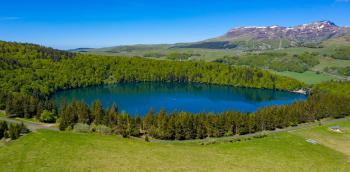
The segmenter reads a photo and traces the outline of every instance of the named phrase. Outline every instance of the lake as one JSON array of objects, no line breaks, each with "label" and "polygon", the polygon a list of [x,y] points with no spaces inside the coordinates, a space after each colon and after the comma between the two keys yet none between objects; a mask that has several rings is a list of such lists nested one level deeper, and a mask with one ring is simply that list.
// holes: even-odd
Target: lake
[{"label": "lake", "polygon": [[67,103],[76,100],[83,101],[91,105],[93,101],[98,99],[101,101],[103,108],[110,106],[115,102],[118,106],[120,111],[124,110],[132,115],[137,113],[141,116],[148,112],[151,106],[157,111],[162,107],[168,112],[175,111],[187,111],[196,113],[201,112],[218,112],[229,111],[254,112],[259,108],[274,105],[281,105],[290,104],[295,101],[306,100],[306,95],[299,94],[283,91],[277,91],[265,89],[261,89],[243,88],[227,86],[211,85],[191,83],[169,83],[147,82],[139,83],[126,83],[74,89],[56,92],[52,97],[58,106],[64,99]]}]

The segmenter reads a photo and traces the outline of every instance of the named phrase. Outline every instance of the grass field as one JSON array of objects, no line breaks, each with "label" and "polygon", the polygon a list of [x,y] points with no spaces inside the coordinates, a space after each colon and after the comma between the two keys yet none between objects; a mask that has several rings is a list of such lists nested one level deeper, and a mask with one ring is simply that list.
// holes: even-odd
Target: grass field
[{"label": "grass field", "polygon": [[[242,52],[237,50],[223,49],[211,49],[189,48],[168,48],[160,47],[162,48],[148,49],[143,49],[143,48],[130,51],[120,51],[119,48],[112,49],[106,48],[108,49],[102,49],[89,52],[87,53],[92,54],[102,55],[113,56],[138,56],[143,57],[144,54],[152,52],[155,52],[166,55],[170,53],[176,52],[181,53],[187,53],[200,54],[200,56],[194,56],[190,58],[193,60],[208,61],[212,61],[225,56],[230,56],[241,53]],[[162,57],[158,58],[152,58],[155,59],[163,60],[168,59],[165,57]],[[110,52],[110,50],[112,50],[115,52]]]},{"label": "grass field", "polygon": [[[343,153],[347,155],[348,157],[349,163],[350,161],[350,119],[348,119],[348,120],[326,125],[321,127],[311,128],[313,129],[306,129],[298,130],[294,132],[291,133],[295,134],[294,133],[305,138],[311,138],[316,140],[320,143],[326,146]],[[337,126],[341,129],[341,133],[333,132],[328,128],[331,126]]]},{"label": "grass field", "polygon": [[[255,138],[250,140],[238,142],[207,145],[200,145],[199,141],[193,142],[155,142],[150,143],[137,139],[124,139],[118,136],[103,136],[95,134],[81,134],[41,130],[22,137],[8,145],[0,147],[0,167],[1,171],[111,171],[296,171],[300,172],[305,171],[350,171],[350,165],[347,155],[336,151],[334,146],[306,143],[305,138],[311,137],[318,140],[322,143],[322,138],[327,139],[329,135],[336,142],[340,142],[344,147],[338,151],[347,150],[346,146],[350,139],[348,133],[333,137],[333,134],[323,133],[329,131],[324,127],[317,128],[292,132],[286,132],[269,135],[263,138]],[[347,126],[350,121],[348,118],[347,121],[331,125]]]},{"label": "grass field", "polygon": [[327,67],[345,67],[350,66],[350,60],[343,60],[328,58],[321,58],[320,60],[320,64],[317,65],[312,68],[312,70],[317,71],[322,71]]},{"label": "grass field", "polygon": [[315,84],[327,81],[334,79],[337,79],[337,77],[325,74],[317,74],[316,72],[308,71],[303,73],[299,73],[295,72],[286,71],[284,72],[276,72],[277,74],[293,78],[300,81],[305,83],[308,84]]}]

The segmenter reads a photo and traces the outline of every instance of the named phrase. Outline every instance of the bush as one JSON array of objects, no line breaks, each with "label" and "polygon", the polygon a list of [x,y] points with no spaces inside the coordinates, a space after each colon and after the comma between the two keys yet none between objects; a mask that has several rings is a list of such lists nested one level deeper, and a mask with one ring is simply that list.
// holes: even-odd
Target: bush
[{"label": "bush", "polygon": [[90,126],[88,124],[78,123],[74,125],[73,132],[88,133],[90,129]]},{"label": "bush", "polygon": [[235,134],[230,130],[223,135],[225,136],[227,137],[228,136],[233,136]]},{"label": "bush", "polygon": [[49,123],[54,123],[56,121],[56,117],[55,112],[47,111],[49,110],[45,110],[41,113],[40,117],[40,121],[42,122]]},{"label": "bush", "polygon": [[90,132],[96,132],[96,127],[98,126],[94,123],[93,122],[90,126]]},{"label": "bush", "polygon": [[0,121],[0,139],[4,137],[5,137],[5,133],[7,132],[8,128],[7,123],[4,121]]},{"label": "bush", "polygon": [[68,126],[65,130],[66,131],[72,131],[72,126]]},{"label": "bush", "polygon": [[258,134],[252,137],[255,138],[262,138],[267,137],[267,134],[263,133],[259,133],[261,134]]},{"label": "bush", "polygon": [[23,124],[21,125],[22,124],[18,124],[10,123],[8,127],[8,136],[12,139],[14,140],[15,139],[19,138],[22,130]]},{"label": "bush", "polygon": [[8,123],[5,121],[0,121],[0,139],[4,137],[6,138],[10,138],[14,140],[15,139],[19,138],[21,133],[28,133],[29,131],[30,130],[26,128],[23,123],[19,124],[15,123]]},{"label": "bush", "polygon": [[111,128],[104,125],[100,125],[96,126],[95,132],[96,131],[97,133],[104,134],[109,134],[113,131],[112,130]]}]

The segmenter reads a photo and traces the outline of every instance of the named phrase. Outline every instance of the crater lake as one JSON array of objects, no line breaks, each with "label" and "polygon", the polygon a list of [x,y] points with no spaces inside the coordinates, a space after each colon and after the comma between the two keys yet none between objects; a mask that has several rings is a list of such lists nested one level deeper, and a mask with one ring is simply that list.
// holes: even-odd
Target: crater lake
[{"label": "crater lake", "polygon": [[149,111],[152,106],[157,111],[163,107],[167,112],[176,111],[184,111],[196,113],[203,112],[219,112],[228,111],[251,112],[255,112],[258,108],[275,105],[284,105],[293,103],[295,101],[305,100],[308,96],[301,94],[293,93],[285,91],[280,91],[265,89],[244,88],[228,86],[212,85],[193,83],[171,83],[149,82],[142,82],[138,83],[124,83],[108,85],[96,86],[60,91],[52,95],[51,99],[59,106],[62,101],[69,103],[74,100],[83,101],[90,105],[96,100],[100,100],[102,104],[103,108],[110,107],[115,103],[118,105],[119,111],[125,111],[132,115],[136,113],[142,116]]}]

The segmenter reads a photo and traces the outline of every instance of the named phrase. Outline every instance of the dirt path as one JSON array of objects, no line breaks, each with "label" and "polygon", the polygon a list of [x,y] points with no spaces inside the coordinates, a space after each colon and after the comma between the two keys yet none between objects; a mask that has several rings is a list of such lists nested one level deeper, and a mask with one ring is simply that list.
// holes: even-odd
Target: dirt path
[{"label": "dirt path", "polygon": [[0,120],[14,123],[20,123],[24,122],[23,123],[26,127],[32,131],[34,131],[40,129],[45,129],[53,131],[59,131],[58,128],[53,128],[49,126],[42,124],[35,123],[26,121],[21,121],[9,118],[0,117]]}]

